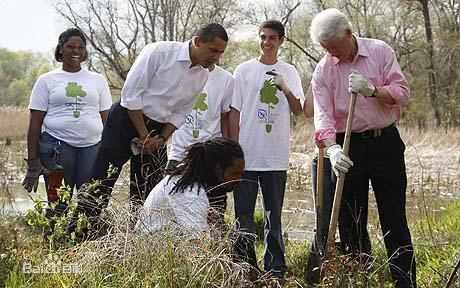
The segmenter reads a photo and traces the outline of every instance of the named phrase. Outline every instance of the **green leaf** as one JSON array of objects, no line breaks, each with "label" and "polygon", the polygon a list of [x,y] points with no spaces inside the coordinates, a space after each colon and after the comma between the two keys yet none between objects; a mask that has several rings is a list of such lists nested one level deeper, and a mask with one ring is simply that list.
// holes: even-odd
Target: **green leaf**
[{"label": "green leaf", "polygon": [[198,99],[194,107],[195,110],[199,110],[204,111],[208,110],[208,106],[205,101],[207,96],[207,94],[203,92],[198,96]]},{"label": "green leaf", "polygon": [[280,98],[276,97],[277,88],[273,86],[269,80],[265,80],[262,88],[260,91],[260,102],[266,104],[271,104],[276,105],[279,103],[279,99]]},{"label": "green leaf", "polygon": [[82,85],[78,85],[78,83],[76,82],[68,82],[68,84],[66,88],[65,87],[66,92],[66,96],[71,97],[84,97],[88,94],[82,89]]}]

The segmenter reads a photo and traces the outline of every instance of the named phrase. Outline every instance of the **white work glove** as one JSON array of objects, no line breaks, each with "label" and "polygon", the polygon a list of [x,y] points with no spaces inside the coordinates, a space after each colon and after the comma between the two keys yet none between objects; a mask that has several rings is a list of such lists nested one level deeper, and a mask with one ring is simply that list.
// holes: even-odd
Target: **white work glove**
[{"label": "white work glove", "polygon": [[375,97],[374,92],[376,89],[375,85],[374,85],[365,77],[357,71],[352,69],[350,74],[349,77],[349,92],[358,93],[359,93],[368,97],[373,97],[374,95]]},{"label": "white work glove", "polygon": [[353,163],[349,157],[344,154],[342,149],[340,145],[339,144],[335,144],[330,146],[327,148],[327,156],[329,156],[332,168],[336,176],[338,177],[340,172],[345,173],[347,173],[350,167],[353,166]]},{"label": "white work glove", "polygon": [[271,80],[272,83],[277,87],[278,87],[286,96],[290,91],[289,87],[287,86],[284,80],[282,75],[275,71],[270,71],[274,74],[275,74]]}]

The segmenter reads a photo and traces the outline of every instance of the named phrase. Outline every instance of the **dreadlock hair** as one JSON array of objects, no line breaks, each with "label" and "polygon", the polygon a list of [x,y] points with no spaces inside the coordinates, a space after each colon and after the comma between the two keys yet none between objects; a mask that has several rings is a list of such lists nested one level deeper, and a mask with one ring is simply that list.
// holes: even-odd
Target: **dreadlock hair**
[{"label": "dreadlock hair", "polygon": [[[75,36],[80,37],[85,45],[86,47],[86,38],[84,34],[80,29],[76,28],[70,28],[62,32],[59,36],[58,43],[55,49],[55,60],[58,62],[62,62],[62,55],[61,50],[64,45],[71,37]],[[84,61],[87,59],[88,55],[87,51],[85,54],[85,58],[82,60]]]},{"label": "dreadlock hair", "polygon": [[196,183],[198,184],[198,188],[204,187],[206,189],[218,184],[214,171],[216,164],[219,164],[223,171],[231,165],[234,159],[244,158],[243,150],[237,142],[228,138],[215,138],[206,141],[196,143],[188,147],[185,153],[183,164],[178,166],[176,170],[172,172],[171,177],[176,176],[181,176],[169,194],[173,194],[184,190],[188,187],[192,187]]}]

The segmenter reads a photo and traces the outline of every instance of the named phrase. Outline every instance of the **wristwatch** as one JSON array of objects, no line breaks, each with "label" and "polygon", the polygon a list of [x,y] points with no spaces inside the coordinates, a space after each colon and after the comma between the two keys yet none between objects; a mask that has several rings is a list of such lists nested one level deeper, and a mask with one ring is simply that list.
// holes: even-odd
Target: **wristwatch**
[{"label": "wristwatch", "polygon": [[377,92],[377,88],[374,84],[374,90],[371,96],[369,96],[375,98],[377,96],[378,90]]}]

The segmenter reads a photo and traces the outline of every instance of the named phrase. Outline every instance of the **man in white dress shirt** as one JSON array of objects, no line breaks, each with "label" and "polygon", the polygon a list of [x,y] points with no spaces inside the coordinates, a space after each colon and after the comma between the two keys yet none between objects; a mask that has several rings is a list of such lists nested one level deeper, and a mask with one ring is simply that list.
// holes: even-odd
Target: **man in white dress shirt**
[{"label": "man in white dress shirt", "polygon": [[[186,117],[191,111],[208,78],[208,67],[217,62],[226,48],[228,37],[226,31],[220,24],[212,23],[201,27],[189,41],[183,42],[166,41],[149,44],[141,51],[129,72],[121,93],[121,99],[112,105],[107,121],[102,133],[101,145],[92,170],[92,179],[102,181],[89,195],[79,198],[79,211],[83,211],[89,216],[98,216],[102,210],[106,207],[114,185],[124,164],[131,158],[130,193],[130,203],[135,204],[142,204],[152,189],[162,178],[163,168],[167,160],[164,144],[173,132],[184,123]],[[138,155],[134,155],[131,148],[132,143],[141,151]],[[133,143],[134,137],[139,140]]]}]

